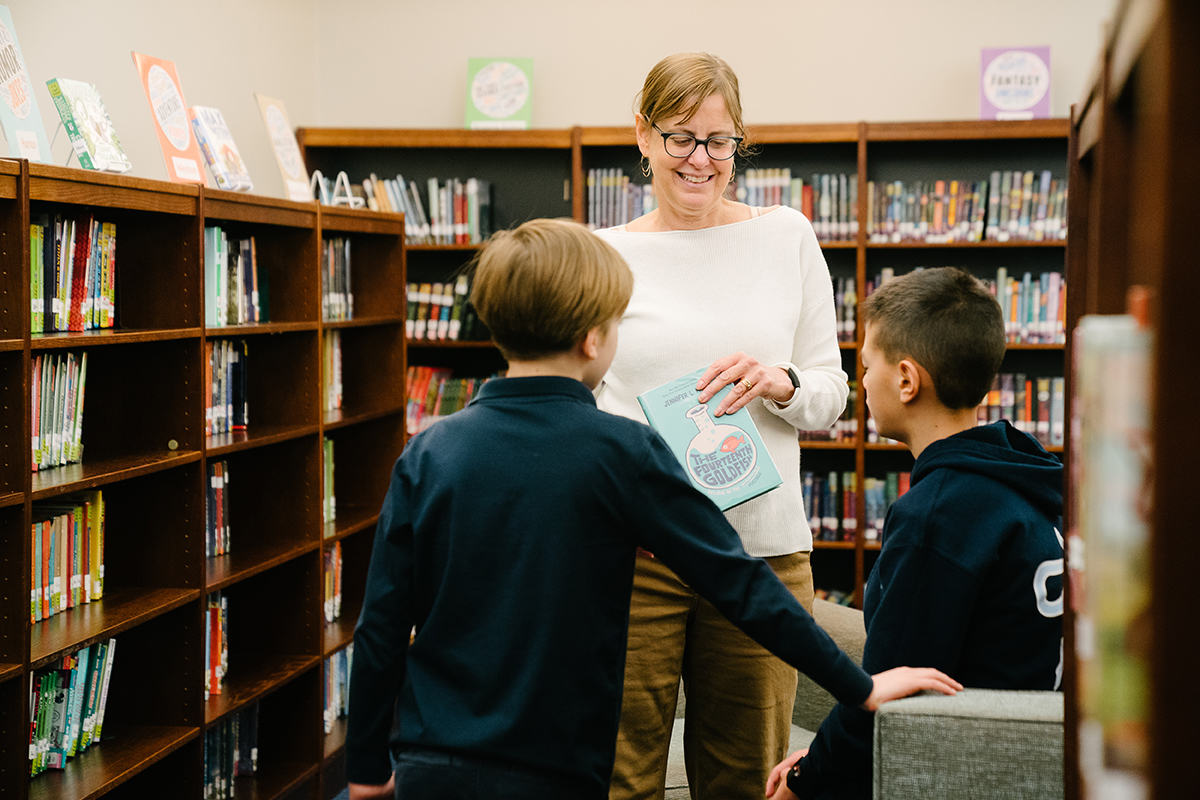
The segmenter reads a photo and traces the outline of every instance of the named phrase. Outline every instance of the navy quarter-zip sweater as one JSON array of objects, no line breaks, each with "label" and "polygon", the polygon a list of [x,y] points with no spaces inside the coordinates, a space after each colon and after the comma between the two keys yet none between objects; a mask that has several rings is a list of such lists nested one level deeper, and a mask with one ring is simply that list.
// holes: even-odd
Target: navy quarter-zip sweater
[{"label": "navy quarter-zip sweater", "polygon": [[[901,665],[935,667],[972,688],[1058,690],[1062,667],[1062,465],[1029,436],[1003,421],[965,431],[930,444],[915,462],[908,492],[892,504],[886,518],[881,552],[864,591],[865,646],[862,666],[872,674]],[[873,714],[839,703],[822,725],[796,776],[789,776],[788,785],[802,800],[865,800],[871,797]]]},{"label": "navy quarter-zip sweater", "polygon": [[389,777],[388,732],[397,710],[391,745],[449,752],[545,771],[577,784],[582,795],[607,798],[620,712],[631,591],[637,546],[647,548],[746,632],[852,707],[866,701],[873,682],[813,621],[763,561],[746,555],[738,536],[715,505],[694,488],[664,441],[649,426],[597,410],[592,394],[578,381],[555,376],[490,380],[470,405],[413,438],[396,464],[376,530],[363,607],[354,638],[346,769],[349,782],[379,784]]}]

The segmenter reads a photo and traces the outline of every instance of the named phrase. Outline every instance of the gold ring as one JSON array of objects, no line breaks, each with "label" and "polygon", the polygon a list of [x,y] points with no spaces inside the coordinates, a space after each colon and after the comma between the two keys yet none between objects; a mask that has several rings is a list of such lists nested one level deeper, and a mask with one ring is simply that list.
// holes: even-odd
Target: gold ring
[{"label": "gold ring", "polygon": [[739,385],[743,387],[746,392],[748,392],[753,389],[754,384],[744,377],[739,381]]}]

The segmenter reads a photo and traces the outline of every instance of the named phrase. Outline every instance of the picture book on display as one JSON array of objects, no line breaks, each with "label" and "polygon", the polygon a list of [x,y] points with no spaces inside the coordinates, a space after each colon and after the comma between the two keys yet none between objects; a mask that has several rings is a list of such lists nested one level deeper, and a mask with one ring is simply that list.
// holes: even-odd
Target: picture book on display
[{"label": "picture book on display", "polygon": [[287,198],[296,201],[311,201],[313,197],[308,175],[292,128],[282,101],[254,93],[264,120],[284,183]]},{"label": "picture book on display", "polygon": [[698,403],[696,384],[707,368],[701,368],[637,396],[649,422],[664,438],[684,467],[693,484],[725,511],[782,485],[782,479],[767,450],[747,408],[715,418],[710,414],[732,389],[727,385],[706,403]]},{"label": "picture book on display", "polygon": [[57,111],[82,168],[117,173],[131,172],[132,165],[124,152],[96,87],[89,83],[67,79],[56,78],[46,82]]},{"label": "picture book on display", "polygon": [[176,182],[206,184],[199,147],[191,131],[185,101],[175,66],[172,62],[132,52],[155,123],[156,131],[170,180]]},{"label": "picture book on display", "polygon": [[194,106],[189,109],[189,116],[193,129],[206,162],[218,188],[233,191],[251,191],[253,184],[223,116],[218,108]]},{"label": "picture book on display", "polygon": [[468,62],[468,70],[465,120],[467,129],[524,130],[532,127],[532,58],[495,59],[491,58],[470,58]]},{"label": "picture book on display", "polygon": [[10,156],[38,162],[49,162],[51,157],[49,144],[20,47],[16,38],[15,29],[9,9],[6,5],[0,5],[0,101],[0,117]]}]

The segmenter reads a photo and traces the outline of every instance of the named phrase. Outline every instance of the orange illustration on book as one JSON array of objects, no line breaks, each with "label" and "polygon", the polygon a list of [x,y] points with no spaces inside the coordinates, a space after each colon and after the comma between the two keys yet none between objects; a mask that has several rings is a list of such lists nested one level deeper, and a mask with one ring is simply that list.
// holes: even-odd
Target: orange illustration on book
[{"label": "orange illustration on book", "polygon": [[741,445],[745,443],[744,436],[736,436],[731,435],[724,440],[720,448],[720,452],[727,453],[734,452]]},{"label": "orange illustration on book", "polygon": [[169,178],[173,182],[207,184],[203,169],[199,145],[192,132],[181,87],[175,66],[172,62],[133,52],[133,58],[151,110]]}]

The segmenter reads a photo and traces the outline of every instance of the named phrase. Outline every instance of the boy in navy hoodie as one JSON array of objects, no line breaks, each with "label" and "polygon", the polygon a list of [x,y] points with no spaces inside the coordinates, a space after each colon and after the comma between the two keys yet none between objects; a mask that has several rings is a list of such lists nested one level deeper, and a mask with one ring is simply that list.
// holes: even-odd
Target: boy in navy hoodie
[{"label": "boy in navy hoodie", "polygon": [[481,255],[471,300],[509,362],[508,377],[487,382],[470,406],[413,437],[395,466],[376,530],[362,613],[355,631],[346,753],[351,799],[392,796],[388,733],[396,759],[395,795],[406,800],[602,800],[608,796],[619,719],[631,591],[637,546],[649,549],[752,637],[813,678],[849,707],[869,707],[926,688],[951,693],[960,686],[934,670],[900,669],[872,678],[839,650],[762,560],[748,556],[718,507],[693,487],[667,444],[648,426],[597,410],[592,392],[616,353],[617,323],[632,293],[633,275],[615,250],[576,222],[535,220],[493,238]]},{"label": "boy in navy hoodie", "polygon": [[[906,443],[916,459],[908,492],[893,503],[886,519],[881,552],[864,591],[865,644],[862,667],[871,673],[909,662],[933,665],[970,688],[1058,690],[1062,673],[1062,465],[1034,440],[1005,421],[977,427],[975,409],[991,386],[1006,350],[1002,314],[992,295],[969,274],[951,267],[914,272],[887,283],[859,305],[865,331],[862,353],[866,401],[880,434]],[[774,769],[766,791],[776,799],[862,800],[871,797],[873,712],[839,703],[822,724],[810,748],[793,754]]]}]

